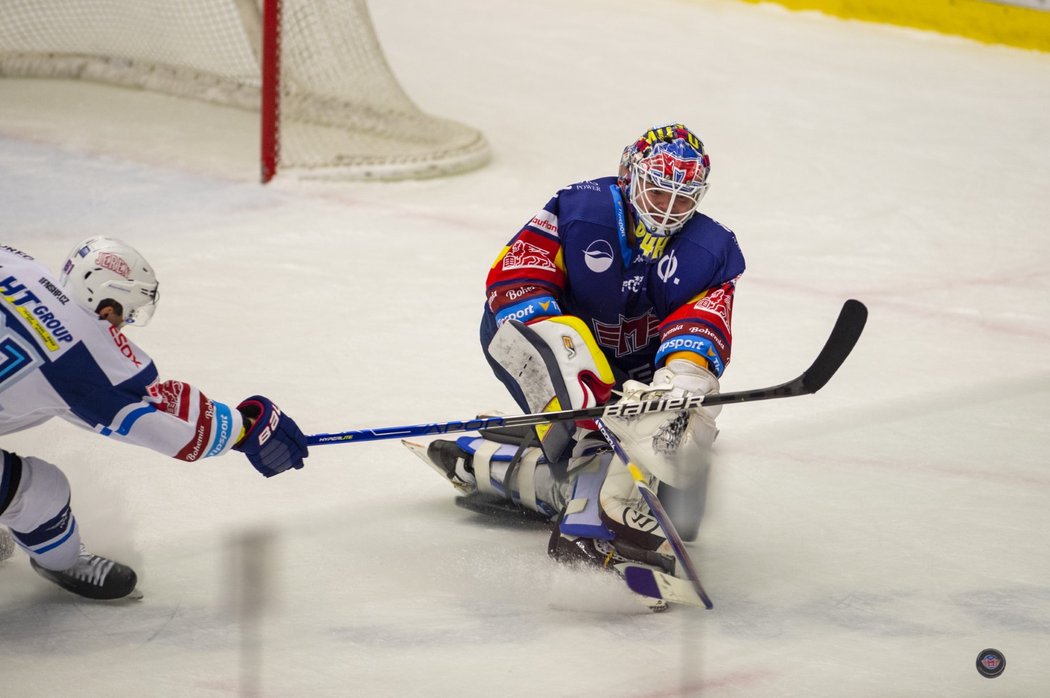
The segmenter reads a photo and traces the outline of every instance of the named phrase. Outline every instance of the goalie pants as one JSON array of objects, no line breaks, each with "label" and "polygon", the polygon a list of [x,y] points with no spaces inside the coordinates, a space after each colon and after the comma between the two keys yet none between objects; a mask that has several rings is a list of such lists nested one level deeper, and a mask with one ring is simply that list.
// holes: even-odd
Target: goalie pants
[{"label": "goalie pants", "polygon": [[3,460],[3,468],[0,474],[0,524],[5,525],[11,530],[14,540],[42,567],[53,570],[66,570],[76,562],[80,549],[79,530],[70,507],[70,489],[67,477],[55,466],[36,457],[22,457],[0,449]]}]

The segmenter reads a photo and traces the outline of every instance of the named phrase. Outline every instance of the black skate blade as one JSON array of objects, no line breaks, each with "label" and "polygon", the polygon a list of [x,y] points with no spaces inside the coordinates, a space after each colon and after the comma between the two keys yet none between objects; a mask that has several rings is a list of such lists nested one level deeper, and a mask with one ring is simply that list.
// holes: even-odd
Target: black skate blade
[{"label": "black skate blade", "polygon": [[467,495],[456,497],[455,501],[456,505],[462,508],[485,516],[499,522],[514,525],[536,527],[547,527],[552,524],[551,520],[546,516],[537,512],[516,506],[507,500],[478,492],[475,492]]},{"label": "black skate blade", "polygon": [[90,604],[113,605],[133,604],[143,601],[144,596],[141,590],[137,588],[128,594],[122,597],[109,599],[85,597],[72,592],[66,594],[63,596],[78,605],[84,603]]}]

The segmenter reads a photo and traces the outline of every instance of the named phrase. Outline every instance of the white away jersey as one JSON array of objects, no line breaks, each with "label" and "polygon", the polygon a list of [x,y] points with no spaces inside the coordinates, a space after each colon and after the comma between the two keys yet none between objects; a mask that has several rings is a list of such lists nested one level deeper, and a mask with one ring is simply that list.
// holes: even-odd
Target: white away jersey
[{"label": "white away jersey", "polygon": [[115,439],[140,445],[188,462],[228,452],[243,427],[241,413],[224,404],[211,401],[190,384],[174,381],[159,382],[157,370],[149,356],[109,323],[84,310],[65,294],[54,275],[25,252],[0,244],[0,435],[25,429],[57,416]]}]

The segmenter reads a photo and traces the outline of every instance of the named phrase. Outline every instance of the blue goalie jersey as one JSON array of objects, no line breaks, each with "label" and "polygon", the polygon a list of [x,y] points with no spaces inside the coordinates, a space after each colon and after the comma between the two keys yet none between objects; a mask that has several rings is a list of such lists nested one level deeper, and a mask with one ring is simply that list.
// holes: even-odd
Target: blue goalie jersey
[{"label": "blue goalie jersey", "polygon": [[561,190],[508,242],[494,262],[487,277],[487,306],[482,328],[483,342],[506,320],[532,321],[548,315],[569,314],[586,322],[616,373],[618,384],[629,378],[646,381],[671,353],[688,350],[703,356],[712,372],[720,377],[730,359],[732,303],[736,280],[745,270],[744,258],[733,232],[701,212],[692,216],[680,231],[669,237],[651,236],[640,223],[629,229],[627,205],[614,176],[577,183]]}]

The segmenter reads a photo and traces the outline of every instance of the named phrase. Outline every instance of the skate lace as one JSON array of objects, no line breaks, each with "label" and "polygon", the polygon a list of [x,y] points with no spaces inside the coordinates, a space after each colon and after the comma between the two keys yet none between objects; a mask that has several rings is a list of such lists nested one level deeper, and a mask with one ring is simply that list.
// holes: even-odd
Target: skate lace
[{"label": "skate lace", "polygon": [[99,587],[102,587],[109,572],[113,567],[115,563],[109,559],[94,555],[90,555],[81,557],[73,568],[66,573],[76,579]]}]

